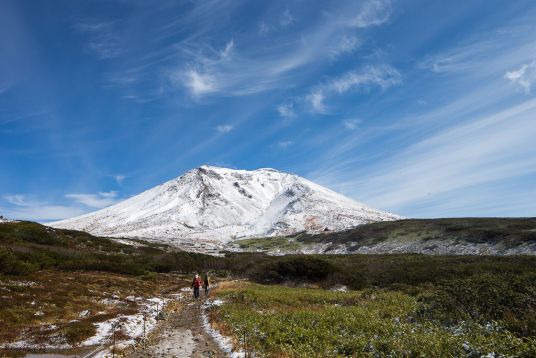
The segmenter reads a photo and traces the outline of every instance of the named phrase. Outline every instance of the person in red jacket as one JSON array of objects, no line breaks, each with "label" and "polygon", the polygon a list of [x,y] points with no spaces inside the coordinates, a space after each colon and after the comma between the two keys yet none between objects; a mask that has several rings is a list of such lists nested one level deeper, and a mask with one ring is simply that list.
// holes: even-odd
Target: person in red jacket
[{"label": "person in red jacket", "polygon": [[200,286],[202,285],[202,281],[199,275],[196,273],[192,283],[192,287],[194,292],[194,298],[198,299],[199,297]]}]

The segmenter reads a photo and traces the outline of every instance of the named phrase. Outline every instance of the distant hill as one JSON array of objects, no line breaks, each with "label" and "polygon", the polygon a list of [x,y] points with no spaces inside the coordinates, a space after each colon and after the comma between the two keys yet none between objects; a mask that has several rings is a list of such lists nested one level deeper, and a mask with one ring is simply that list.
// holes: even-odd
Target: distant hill
[{"label": "distant hill", "polygon": [[228,248],[231,250],[243,251],[263,251],[275,254],[290,253],[362,254],[409,253],[452,255],[491,255],[536,254],[536,218],[450,218],[446,219],[411,219],[365,224],[352,229],[339,232],[326,232],[315,234],[302,233],[284,237],[240,240]]}]

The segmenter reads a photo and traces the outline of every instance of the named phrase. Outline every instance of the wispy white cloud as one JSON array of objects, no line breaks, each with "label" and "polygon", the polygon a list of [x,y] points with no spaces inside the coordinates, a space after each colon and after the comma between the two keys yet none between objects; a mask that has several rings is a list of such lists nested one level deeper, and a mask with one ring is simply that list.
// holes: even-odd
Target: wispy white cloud
[{"label": "wispy white cloud", "polygon": [[122,185],[123,181],[125,180],[127,176],[123,174],[116,174],[111,176],[116,180],[117,184]]},{"label": "wispy white cloud", "polygon": [[232,125],[228,124],[223,124],[216,126],[216,128],[215,128],[217,132],[223,134],[228,133],[234,128]]},{"label": "wispy white cloud", "polygon": [[516,70],[510,71],[505,74],[505,78],[509,80],[513,83],[521,87],[527,95],[531,92],[531,88],[534,83],[536,83],[536,60],[530,63],[525,64]]},{"label": "wispy white cloud", "polygon": [[111,59],[117,57],[123,53],[123,49],[119,38],[115,29],[115,22],[78,22],[74,27],[76,30],[86,35],[88,38],[86,46],[88,50],[94,53],[101,59]]},{"label": "wispy white cloud", "polygon": [[[359,124],[360,131],[351,132],[327,150],[319,162],[326,164],[311,170],[310,178],[372,205],[410,216],[438,216],[483,215],[490,213],[497,215],[533,215],[528,198],[536,201],[536,193],[531,186],[536,174],[536,147],[530,142],[536,135],[536,101],[517,95],[505,84],[505,78],[525,91],[535,84],[529,78],[536,48],[533,39],[533,33],[525,28],[521,31],[507,29],[478,35],[428,58],[425,66],[421,63],[420,68],[441,74],[437,90],[441,96],[421,92],[419,99],[422,105],[415,108],[415,114],[391,114],[373,123],[366,122]],[[376,147],[372,153],[368,147],[383,139],[390,141],[387,147]],[[438,97],[445,98],[438,104]]]},{"label": "wispy white cloud", "polygon": [[94,194],[77,194],[79,193],[66,194],[65,197],[83,205],[94,208],[101,208],[109,206],[117,202],[117,191],[111,191],[109,192],[101,192]]},{"label": "wispy white cloud", "polygon": [[305,98],[310,105],[310,109],[315,112],[322,113],[326,113],[327,109],[325,103],[325,99],[331,96],[343,94],[351,90],[369,90],[371,87],[376,86],[384,90],[390,87],[401,83],[402,77],[400,73],[394,68],[388,65],[380,65],[374,66],[370,65],[358,70],[348,72],[340,76],[318,86],[311,91]]},{"label": "wispy white cloud", "polygon": [[508,26],[482,33],[478,33],[469,37],[457,44],[436,53],[430,54],[416,64],[418,68],[441,74],[453,76],[464,74],[463,78],[472,78],[477,77],[486,78],[486,76],[498,75],[502,76],[508,71],[515,73],[512,69],[525,63],[528,68],[534,60],[534,54],[536,50],[536,44],[532,41],[535,30],[532,25],[528,27],[524,26],[519,27],[513,26]]},{"label": "wispy white cloud", "polygon": [[324,103],[325,98],[324,91],[325,90],[320,89],[316,89],[312,91],[312,92],[305,96],[305,101],[310,104],[310,108],[315,112],[320,113],[325,113],[327,109]]},{"label": "wispy white cloud", "polygon": [[224,59],[228,58],[231,54],[233,50],[234,46],[234,40],[232,40],[228,42],[224,48],[220,53],[220,57],[223,59]]},{"label": "wispy white cloud", "polygon": [[39,221],[47,222],[45,221],[60,220],[69,217],[80,215],[86,212],[84,210],[75,206],[54,205],[41,201],[30,198],[26,195],[22,194],[4,195],[5,200],[11,207],[0,207],[1,214],[11,219]]},{"label": "wispy white cloud", "polygon": [[296,21],[295,17],[292,14],[288,8],[280,15],[278,20],[264,21],[259,22],[258,27],[258,31],[260,35],[264,36],[271,33],[284,30],[291,25]]},{"label": "wispy white cloud", "polygon": [[[531,144],[536,132],[536,126],[533,119],[536,114],[536,100],[531,100],[520,104],[511,106],[497,113],[452,125],[409,146],[387,160],[379,161],[363,172],[363,168],[359,168],[359,173],[353,168],[355,164],[352,160],[320,168],[311,176],[317,180],[376,206],[402,212],[411,208],[421,207],[415,210],[425,216],[425,210],[430,202],[441,196],[443,206],[447,207],[451,200],[461,201],[457,194],[474,186],[483,187],[502,180],[514,180],[523,176],[536,173],[536,147]],[[480,97],[480,92],[472,98]],[[441,211],[437,207],[435,212]]]},{"label": "wispy white cloud", "polygon": [[18,220],[26,220],[42,222],[46,222],[63,219],[80,215],[86,213],[87,211],[77,207],[56,205],[45,205],[41,206],[21,207],[10,209],[4,209],[3,212],[7,218]]},{"label": "wispy white cloud", "polygon": [[202,73],[194,69],[190,69],[185,72],[177,77],[178,73],[173,73],[171,79],[175,82],[182,81],[185,87],[189,90],[192,95],[197,96],[204,95],[213,92],[217,90],[216,84],[216,80],[214,76],[208,73]]},{"label": "wispy white cloud", "polygon": [[402,78],[399,72],[394,68],[388,65],[383,65],[379,66],[368,66],[361,70],[349,72],[340,77],[336,78],[327,85],[327,89],[332,90],[338,93],[344,93],[351,89],[362,86],[376,85],[384,89],[400,83]]},{"label": "wispy white cloud", "polygon": [[291,13],[289,9],[286,9],[281,16],[279,23],[280,23],[281,27],[286,27],[292,24],[295,20],[294,16]]},{"label": "wispy white cloud", "polygon": [[173,86],[184,86],[190,94],[195,97],[199,97],[233,87],[232,80],[234,80],[220,70],[232,66],[232,59],[235,46],[234,40],[230,40],[224,47],[218,50],[211,48],[201,51],[188,48],[183,48],[184,51],[194,58],[194,62],[186,69],[176,69],[169,71],[168,78]]},{"label": "wispy white cloud", "polygon": [[280,116],[284,118],[294,118],[296,115],[294,108],[294,105],[291,103],[285,103],[287,104],[282,104],[278,106],[277,105],[277,110]]},{"label": "wispy white cloud", "polygon": [[536,134],[536,128],[532,120],[536,110],[536,100],[517,105],[494,115],[456,126],[414,145],[400,155],[388,170],[390,174],[383,174],[370,178],[374,185],[391,183],[390,187],[396,191],[398,195],[391,195],[373,190],[373,200],[388,206],[398,206],[421,199],[430,193],[435,194],[521,175],[536,171],[536,163],[533,159],[536,155],[536,148],[530,144]]},{"label": "wispy white cloud", "polygon": [[20,194],[14,194],[12,195],[5,195],[4,198],[7,202],[11,204],[16,206],[27,207],[39,205],[41,205],[41,203],[36,201],[31,200],[26,197],[26,195]]},{"label": "wispy white cloud", "polygon": [[335,59],[345,54],[349,54],[354,52],[360,47],[361,43],[358,37],[354,36],[343,35],[336,45],[330,48],[330,53],[331,57]]},{"label": "wispy white cloud", "polygon": [[[296,71],[310,64],[333,60],[342,55],[354,52],[359,48],[361,41],[355,33],[357,28],[382,25],[389,17],[391,5],[389,1],[370,0],[357,4],[353,2],[346,3],[328,16],[325,16],[309,21],[299,35],[293,33],[281,42],[269,42],[261,49],[249,45],[259,40],[246,35],[229,41],[224,45],[215,46],[198,40],[181,42],[178,46],[185,63],[170,70],[168,76],[173,87],[181,87],[198,99],[203,96],[242,96],[295,85],[292,79],[298,76]],[[286,10],[276,25],[270,25],[264,21],[259,24],[259,31],[264,34],[276,29],[291,25],[295,20],[290,10]]]},{"label": "wispy white cloud", "polygon": [[486,57],[486,53],[496,50],[500,43],[489,40],[476,39],[452,48],[446,51],[428,56],[418,63],[419,68],[431,71],[437,73],[444,73],[465,71],[474,69],[476,64],[489,61]]},{"label": "wispy white cloud", "polygon": [[392,8],[390,0],[371,0],[363,3],[363,6],[361,10],[355,17],[351,19],[350,24],[355,27],[361,28],[365,28],[373,26],[378,26],[388,21],[390,17],[392,12]]},{"label": "wispy white cloud", "polygon": [[343,120],[342,123],[345,128],[350,130],[354,130],[358,128],[358,127],[361,122],[361,120],[357,119],[345,119],[347,120]]}]

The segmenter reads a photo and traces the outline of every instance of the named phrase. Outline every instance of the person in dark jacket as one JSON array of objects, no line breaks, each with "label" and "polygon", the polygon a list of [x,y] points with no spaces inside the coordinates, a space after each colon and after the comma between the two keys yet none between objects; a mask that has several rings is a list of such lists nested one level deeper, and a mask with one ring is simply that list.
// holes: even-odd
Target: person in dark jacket
[{"label": "person in dark jacket", "polygon": [[192,286],[194,294],[194,298],[198,299],[199,297],[199,291],[202,284],[202,281],[199,275],[196,273],[192,283]]},{"label": "person in dark jacket", "polygon": [[210,280],[208,274],[208,272],[207,271],[204,275],[203,280],[203,286],[205,294],[205,297],[208,297],[209,292]]}]

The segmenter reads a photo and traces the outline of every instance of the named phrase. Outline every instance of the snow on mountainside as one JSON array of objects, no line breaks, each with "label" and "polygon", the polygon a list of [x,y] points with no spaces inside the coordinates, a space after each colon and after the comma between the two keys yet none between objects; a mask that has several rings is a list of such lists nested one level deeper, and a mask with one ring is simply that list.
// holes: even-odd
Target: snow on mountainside
[{"label": "snow on mountainside", "polygon": [[252,171],[230,169],[208,166],[202,166],[183,175],[110,207],[78,217],[52,223],[49,226],[87,231],[95,235],[118,237],[142,238],[179,245],[201,243],[219,245],[237,238],[269,236],[293,234],[300,231],[317,232],[326,228],[336,231],[375,221],[397,220],[398,216],[370,208],[296,175],[289,174],[270,169],[260,169]]},{"label": "snow on mountainside", "polygon": [[2,223],[6,223],[11,222],[13,221],[6,218],[1,215],[0,216],[0,224]]}]

